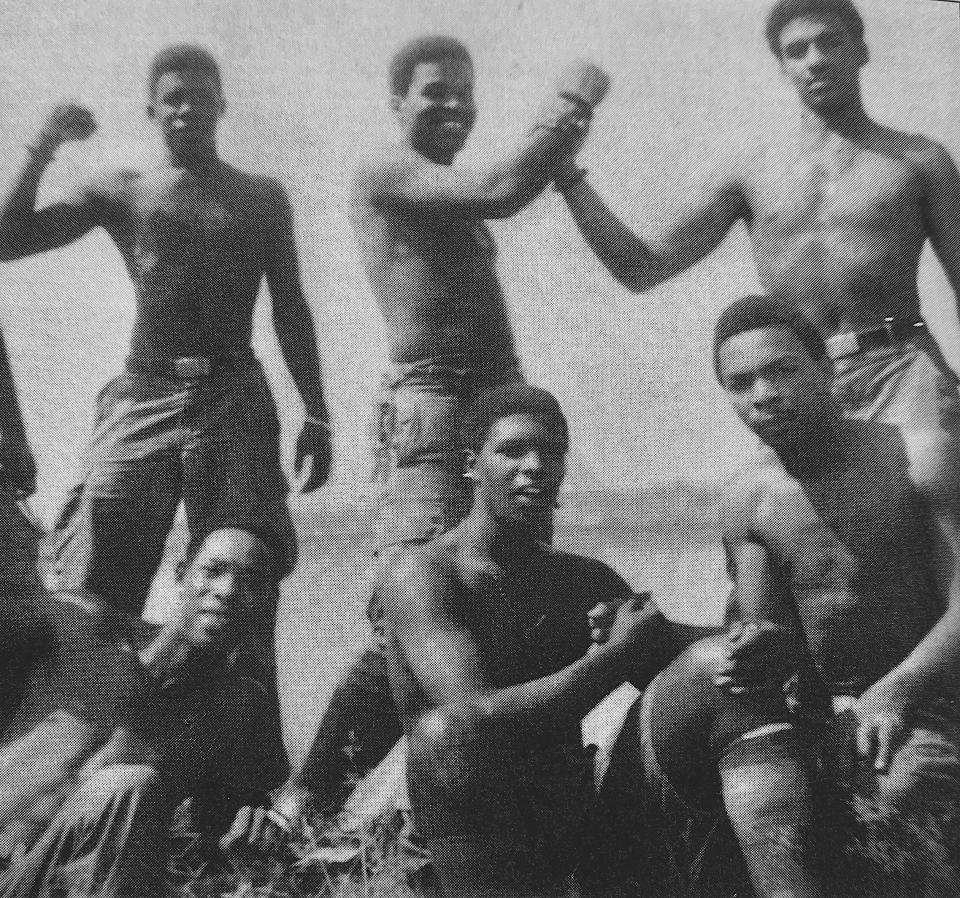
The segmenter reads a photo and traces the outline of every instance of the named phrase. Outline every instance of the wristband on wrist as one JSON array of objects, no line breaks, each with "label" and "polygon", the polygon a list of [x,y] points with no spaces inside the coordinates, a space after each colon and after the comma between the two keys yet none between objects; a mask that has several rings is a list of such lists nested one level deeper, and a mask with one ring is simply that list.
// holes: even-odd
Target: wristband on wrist
[{"label": "wristband on wrist", "polygon": [[329,432],[331,429],[329,422],[309,414],[306,414],[304,418],[304,425],[317,426],[324,428]]},{"label": "wristband on wrist", "polygon": [[554,189],[561,193],[565,192],[575,185],[584,180],[587,174],[587,169],[580,166],[573,166],[572,170],[567,174],[559,178],[554,178]]}]

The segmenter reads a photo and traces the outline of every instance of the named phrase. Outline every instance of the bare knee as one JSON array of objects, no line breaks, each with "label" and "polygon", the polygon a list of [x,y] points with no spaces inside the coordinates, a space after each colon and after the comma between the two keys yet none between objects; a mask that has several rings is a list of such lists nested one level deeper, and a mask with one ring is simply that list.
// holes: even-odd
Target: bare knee
[{"label": "bare knee", "polygon": [[435,785],[448,789],[463,788],[478,777],[482,768],[487,766],[484,762],[496,748],[495,741],[489,738],[489,732],[480,713],[467,706],[447,706],[427,712],[418,720],[410,734],[408,754],[408,766],[411,777],[425,779]]}]

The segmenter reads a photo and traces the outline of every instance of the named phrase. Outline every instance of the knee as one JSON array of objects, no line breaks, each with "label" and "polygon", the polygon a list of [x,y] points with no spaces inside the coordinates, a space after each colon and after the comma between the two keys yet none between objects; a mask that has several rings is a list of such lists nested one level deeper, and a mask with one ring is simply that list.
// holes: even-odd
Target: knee
[{"label": "knee", "polygon": [[483,717],[476,709],[460,706],[447,706],[424,713],[410,732],[408,763],[412,783],[419,781],[448,790],[462,789],[483,775],[480,770],[488,767],[497,746],[485,727]]}]

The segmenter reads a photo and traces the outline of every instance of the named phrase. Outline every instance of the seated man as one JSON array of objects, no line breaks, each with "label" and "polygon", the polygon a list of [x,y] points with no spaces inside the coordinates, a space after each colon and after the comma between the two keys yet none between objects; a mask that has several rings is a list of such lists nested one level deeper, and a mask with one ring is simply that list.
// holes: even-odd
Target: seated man
[{"label": "seated man", "polygon": [[[209,857],[241,808],[262,804],[287,773],[286,754],[281,740],[263,723],[269,704],[266,667],[258,679],[248,659],[241,659],[245,633],[256,632],[259,622],[253,618],[263,613],[282,576],[283,544],[273,531],[239,519],[223,518],[186,559],[181,569],[179,600],[162,626],[145,624],[140,657],[156,688],[156,702],[150,728],[152,743],[163,760],[161,768],[174,806],[190,797],[192,826],[202,839],[201,851]],[[241,813],[234,829],[245,827],[246,819]],[[234,835],[224,836],[225,848],[233,844]]]},{"label": "seated man", "polygon": [[[718,319],[714,343],[716,372],[739,417],[764,442],[758,455],[730,485],[723,533],[734,588],[729,615],[744,622],[772,619],[794,630],[802,663],[796,721],[825,731],[831,738],[819,740],[817,766],[840,777],[856,803],[868,806],[874,829],[883,824],[926,826],[929,821],[954,819],[960,804],[960,757],[957,718],[949,703],[957,691],[960,666],[960,609],[956,582],[958,482],[956,447],[941,430],[911,432],[914,446],[923,437],[925,453],[909,455],[901,429],[889,423],[845,420],[831,395],[832,370],[821,333],[791,307],[767,297],[748,297],[731,304]],[[667,672],[649,690],[646,700],[659,740],[674,747],[655,752],[662,768],[672,768],[671,780],[696,783],[696,770],[683,763],[685,733],[702,732],[703,709],[670,687]],[[776,791],[766,789],[755,762],[723,778],[728,806],[803,805],[804,777],[790,783],[786,765],[772,765],[785,778]],[[737,813],[731,815],[742,845],[771,840],[773,833],[738,825]],[[928,868],[909,889],[917,895],[944,872]],[[774,733],[787,731],[793,723],[771,719]]]},{"label": "seated man", "polygon": [[[633,596],[622,579],[600,562],[553,550],[536,539],[543,522],[550,514],[563,477],[568,438],[566,421],[552,395],[524,384],[494,389],[480,397],[466,415],[463,436],[475,497],[464,522],[425,545],[408,547],[399,553],[382,584],[391,678],[409,739],[408,784],[416,825],[429,847],[444,895],[546,895],[561,888],[579,864],[598,866],[604,845],[639,851],[632,861],[653,871],[656,825],[643,833],[612,834],[605,826],[620,814],[594,815],[593,770],[581,742],[580,719],[597,701],[627,678],[644,687],[692,635],[683,628],[669,626],[654,604]],[[618,605],[608,638],[592,649],[585,616],[600,601]],[[723,642],[724,655],[743,675],[750,668],[741,651]],[[619,804],[639,806],[643,790],[631,794]],[[757,647],[753,631],[742,642]]]},{"label": "seated man", "polygon": [[0,640],[4,693],[0,759],[0,896],[148,897],[161,894],[169,850],[167,830],[169,810],[189,796],[192,800],[192,822],[210,849],[242,806],[260,801],[267,790],[281,781],[287,770],[282,744],[264,737],[261,719],[269,697],[264,685],[236,670],[236,650],[264,596],[277,587],[283,546],[271,534],[241,522],[224,522],[203,540],[187,564],[179,602],[163,626],[142,625],[140,659],[128,648],[129,620],[89,596],[72,594],[6,600],[6,628]]},{"label": "seated man", "polygon": [[126,898],[160,896],[167,853],[168,803],[157,768],[157,755],[148,744],[145,718],[148,690],[138,658],[121,647],[122,641],[108,619],[85,599],[49,598],[39,593],[7,590],[2,597],[4,626],[0,641],[0,665],[4,690],[0,706],[0,896],[7,898],[69,895]]}]

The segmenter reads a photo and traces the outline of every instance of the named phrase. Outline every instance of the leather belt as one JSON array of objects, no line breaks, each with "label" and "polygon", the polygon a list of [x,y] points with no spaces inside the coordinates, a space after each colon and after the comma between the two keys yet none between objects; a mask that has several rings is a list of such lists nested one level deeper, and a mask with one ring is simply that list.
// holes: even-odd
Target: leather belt
[{"label": "leather belt", "polygon": [[251,350],[226,356],[168,357],[129,357],[126,364],[127,370],[135,374],[191,380],[203,379],[219,373],[240,370],[254,364],[255,354]]},{"label": "leather belt", "polygon": [[926,330],[926,323],[921,319],[900,319],[893,317],[887,317],[880,326],[861,330],[838,333],[826,339],[825,343],[828,356],[834,360],[840,359],[870,349],[895,345],[909,341]]}]

